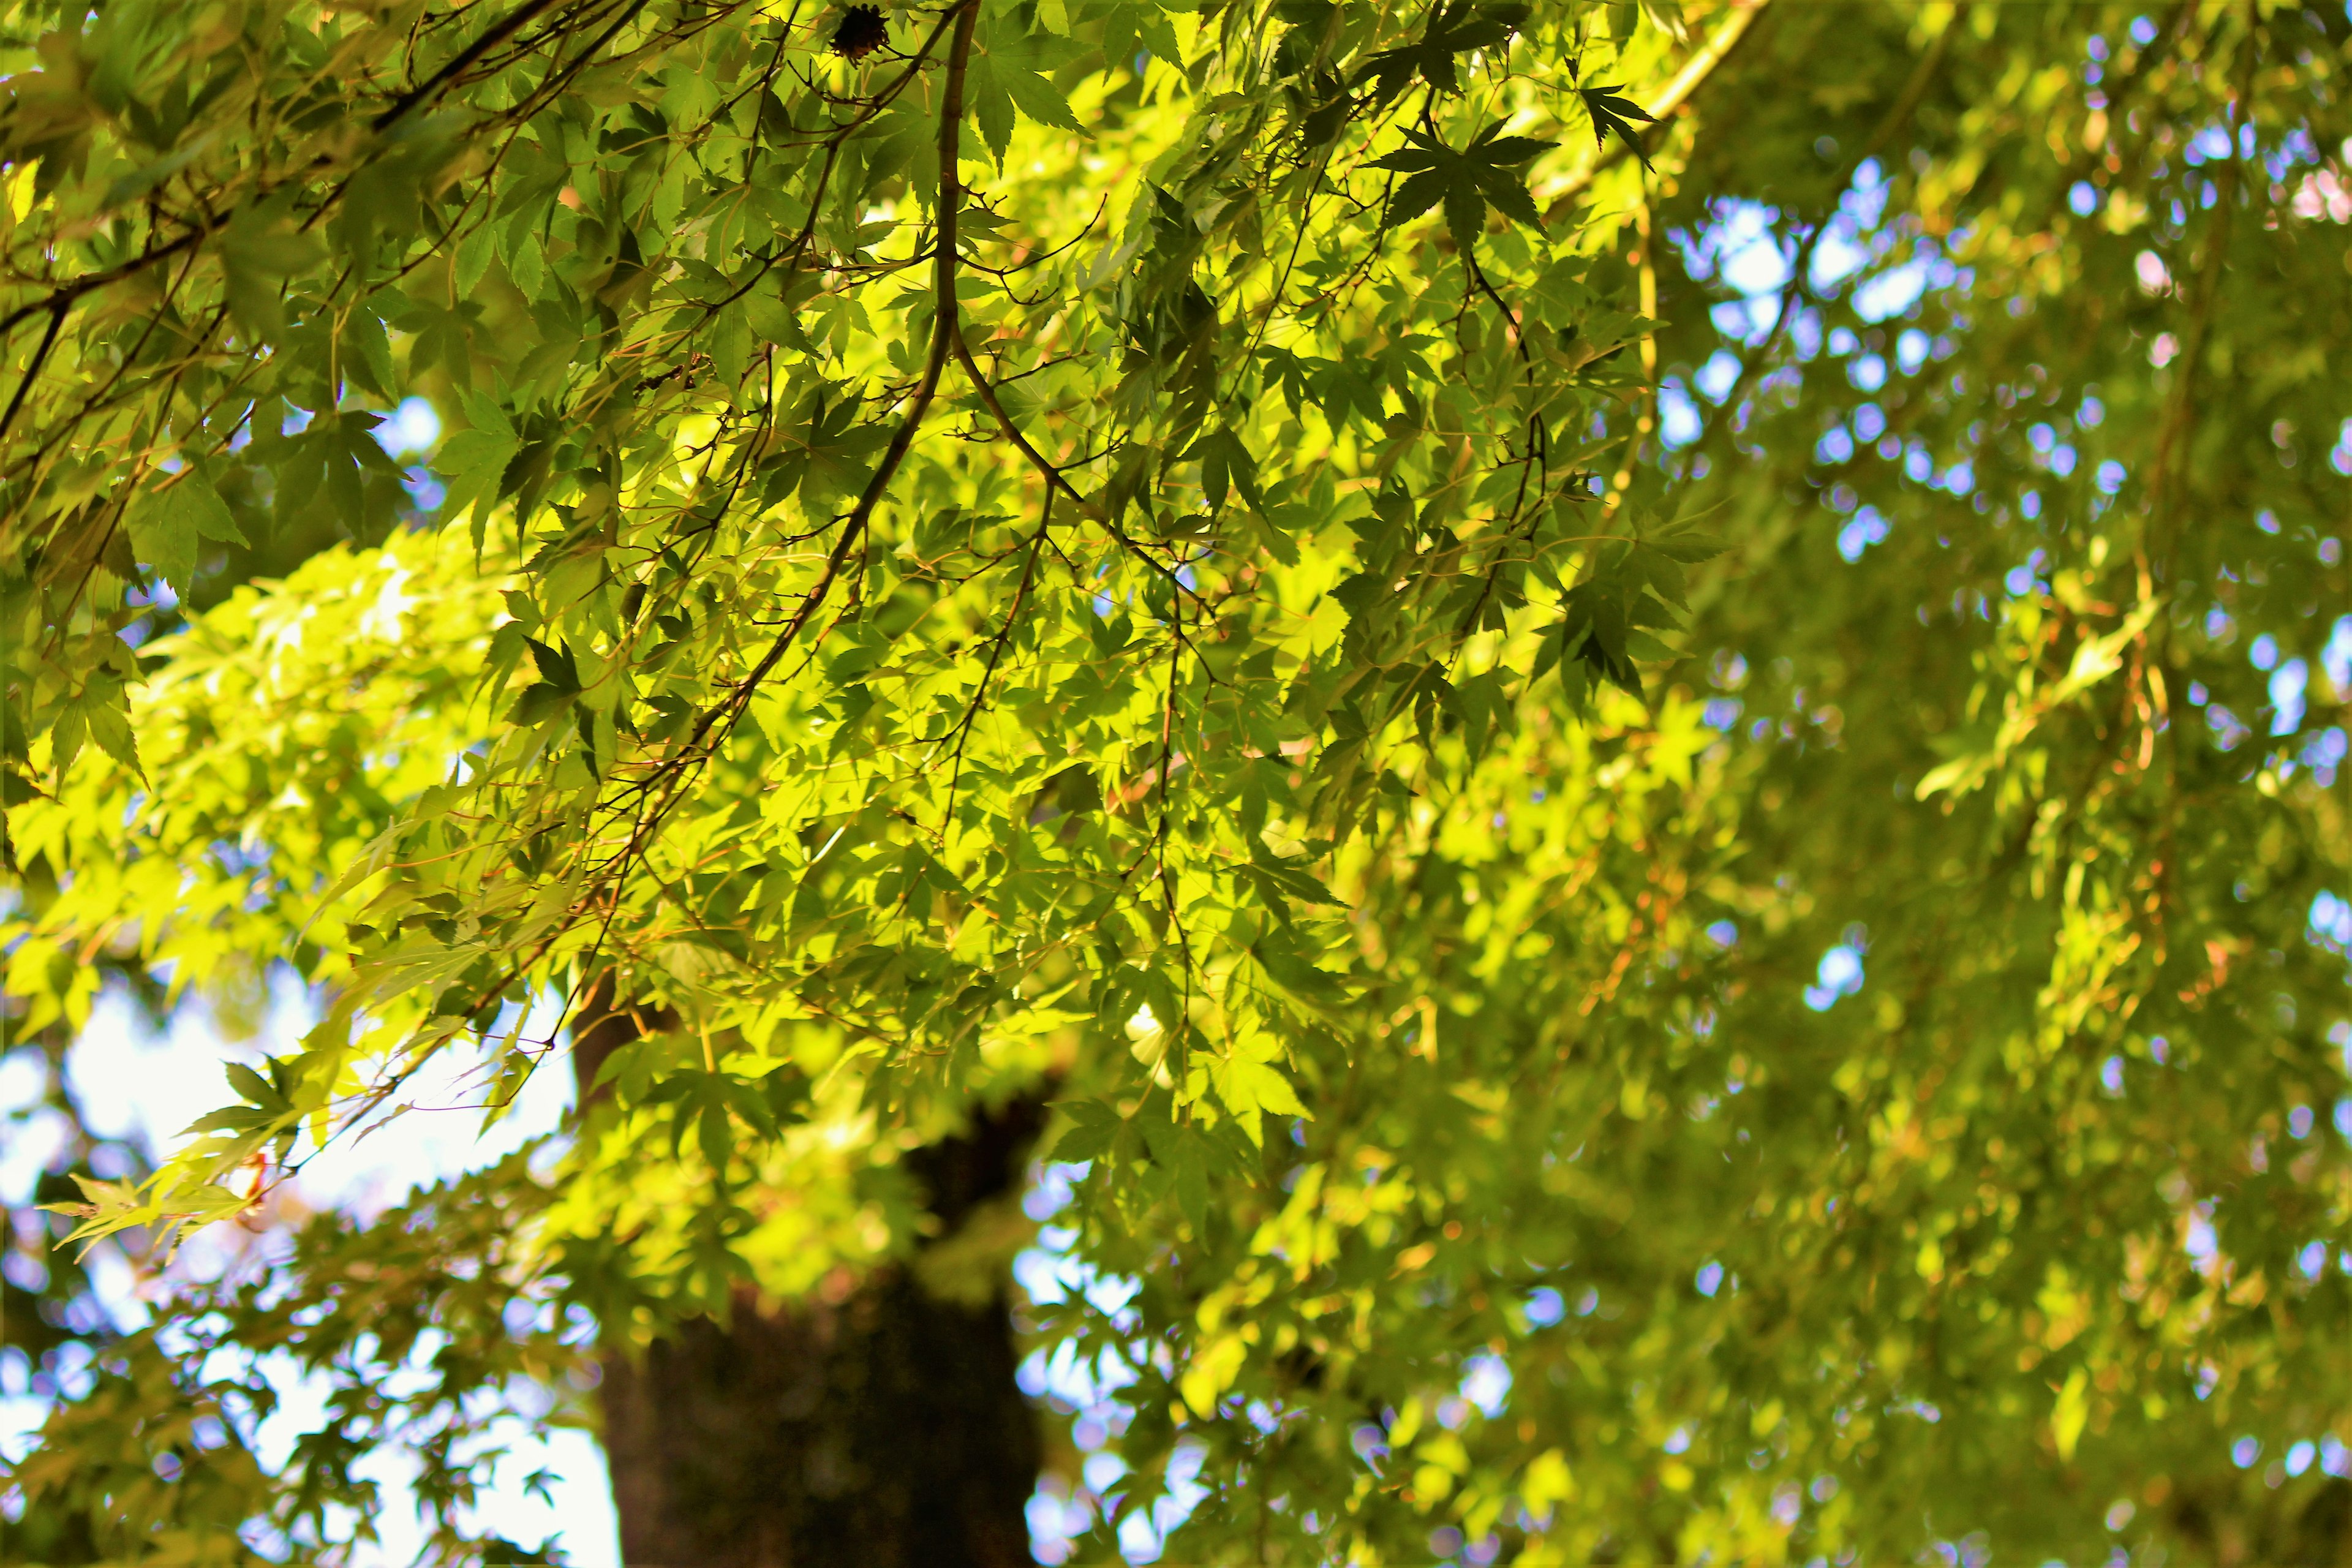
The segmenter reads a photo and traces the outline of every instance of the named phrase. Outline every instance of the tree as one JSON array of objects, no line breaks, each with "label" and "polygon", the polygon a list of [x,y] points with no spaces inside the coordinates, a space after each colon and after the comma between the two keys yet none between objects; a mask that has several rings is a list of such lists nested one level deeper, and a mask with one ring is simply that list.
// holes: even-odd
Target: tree
[{"label": "tree", "polygon": [[[589,1108],[556,1181],[513,1162],[365,1231],[321,1221],[271,1279],[227,1285],[121,1347],[16,1483],[122,1545],[238,1556],[226,1521],[315,1542],[361,1448],[581,1355],[559,1307],[584,1308],[606,1346],[770,1342],[834,1289],[989,1300],[1018,1230],[971,1222],[938,1161],[1048,1095],[1073,1257],[1135,1291],[1035,1308],[1031,1331],[1129,1378],[1118,1510],[1147,1509],[1181,1449],[1210,1487],[1180,1539],[1191,1561],[1563,1561],[2168,1551],[2195,1562],[2339,1561],[2347,1550],[2344,806],[2346,408],[2328,351],[2346,340],[2344,16],[2287,6],[1633,8],[1033,5],[829,14],[594,2],[508,11],[76,11],[8,109],[16,391],[9,418],[11,992],[33,1028],[80,1016],[105,943],[197,988],[286,960],[334,1007],[152,1178],[89,1188],[83,1237],[225,1218],[445,1052],[477,1052],[492,1108],[563,1043],[519,1037],[535,989],[582,1008]],[[413,1342],[362,1335],[393,1262],[463,1356],[397,1412],[364,1403],[275,1481],[195,1440],[193,1411],[236,1406],[184,1347],[276,1333],[358,1390]],[[367,432],[413,389],[465,422],[431,457],[432,518]],[[215,543],[299,556],[335,526],[354,535],[258,587]],[[1735,298],[1723,264],[1742,231],[1784,280]],[[427,1496],[463,1494],[462,1451],[441,1442]]]}]

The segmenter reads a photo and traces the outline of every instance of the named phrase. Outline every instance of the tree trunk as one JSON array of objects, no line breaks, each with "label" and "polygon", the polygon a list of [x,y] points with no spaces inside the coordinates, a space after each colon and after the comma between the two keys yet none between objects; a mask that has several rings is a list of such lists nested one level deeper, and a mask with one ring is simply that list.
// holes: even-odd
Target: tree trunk
[{"label": "tree trunk", "polygon": [[[615,1351],[603,1357],[604,1431],[625,1568],[1005,1568],[1032,1563],[1024,1513],[1041,1456],[1035,1417],[1015,1384],[1017,1354],[1003,1290],[976,1309],[932,1298],[907,1268],[878,1269],[834,1300],[812,1300],[764,1313],[747,1291],[737,1299],[730,1323],[695,1320],[638,1358]],[[948,1237],[980,1203],[1017,1189],[1026,1148],[1043,1121],[1039,1104],[1022,1100],[910,1158]],[[575,1063],[583,1097],[599,1064],[636,1032],[626,1015],[605,1013],[578,1033]]]}]

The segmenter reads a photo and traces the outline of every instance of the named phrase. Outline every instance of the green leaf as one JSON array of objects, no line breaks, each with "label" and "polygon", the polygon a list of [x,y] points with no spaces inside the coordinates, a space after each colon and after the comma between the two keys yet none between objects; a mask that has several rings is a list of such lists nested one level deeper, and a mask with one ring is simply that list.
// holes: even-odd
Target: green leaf
[{"label": "green leaf", "polygon": [[133,505],[126,521],[133,552],[184,598],[191,595],[201,545],[206,541],[244,546],[249,544],[219,494],[200,468],[188,468],[149,489]]},{"label": "green leaf", "polygon": [[1022,115],[1043,125],[1075,131],[1082,129],[1066,97],[1045,77],[1031,71],[1004,68],[998,72],[1001,83]]},{"label": "green leaf", "polygon": [[1407,145],[1375,160],[1375,166],[1411,174],[1393,192],[1382,219],[1383,228],[1395,227],[1442,203],[1458,249],[1470,254],[1482,226],[1488,201],[1508,216],[1540,231],[1543,224],[1523,183],[1505,171],[1538,154],[1554,143],[1499,135],[1502,121],[1489,124],[1459,150],[1416,128],[1406,128]]},{"label": "green leaf", "polygon": [[1070,1122],[1051,1150],[1052,1159],[1074,1163],[1096,1160],[1110,1151],[1125,1124],[1118,1110],[1097,1100],[1057,1101],[1055,1107]]},{"label": "green leaf", "polygon": [[1435,91],[1452,93],[1459,90],[1454,56],[1503,45],[1525,24],[1528,8],[1518,5],[1477,5],[1474,0],[1443,0],[1431,10],[1420,41],[1375,53],[1358,72],[1357,82],[1373,81],[1375,101],[1391,100],[1417,77]]},{"label": "green leaf", "polygon": [[353,309],[345,318],[339,335],[341,348],[350,373],[364,386],[387,401],[396,396],[396,381],[390,342],[383,321],[373,311],[363,307]]},{"label": "green leaf", "polygon": [[1654,172],[1654,165],[1633,121],[1654,122],[1655,118],[1634,101],[1619,95],[1620,89],[1613,85],[1580,87],[1577,90],[1591,121],[1597,147],[1605,145],[1607,134],[1614,132],[1622,144],[1639,159],[1644,168]]},{"label": "green leaf", "polygon": [[444,438],[434,457],[434,467],[446,479],[445,516],[457,520],[472,510],[478,519],[499,497],[502,479],[521,447],[512,423],[496,401],[485,395],[468,392],[460,400],[470,426]]},{"label": "green leaf", "polygon": [[1200,439],[1181,455],[1184,459],[1197,459],[1202,464],[1202,486],[1211,510],[1222,509],[1232,488],[1239,488],[1254,510],[1263,511],[1264,504],[1256,485],[1257,465],[1238,435],[1228,426],[1221,426]]},{"label": "green leaf", "polygon": [[498,236],[495,225],[486,221],[475,224],[458,246],[454,261],[453,282],[459,299],[469,299],[474,296],[496,252]]},{"label": "green leaf", "polygon": [[288,279],[312,266],[322,253],[317,240],[303,233],[273,203],[239,209],[222,231],[217,241],[229,310],[245,331],[257,340],[274,339],[283,331],[286,318],[281,295]]},{"label": "green leaf", "polygon": [[1011,139],[1014,120],[1014,105],[1009,78],[1017,73],[1004,70],[988,55],[976,54],[970,59],[965,82],[967,107],[992,157],[1001,169]]},{"label": "green leaf", "polygon": [[581,689],[573,655],[568,644],[559,649],[532,637],[525,637],[526,645],[543,682],[565,694],[577,693]]},{"label": "green leaf", "polygon": [[266,1112],[278,1114],[290,1109],[285,1098],[270,1080],[245,1064],[232,1062],[226,1065],[225,1070],[230,1086],[247,1101]]}]

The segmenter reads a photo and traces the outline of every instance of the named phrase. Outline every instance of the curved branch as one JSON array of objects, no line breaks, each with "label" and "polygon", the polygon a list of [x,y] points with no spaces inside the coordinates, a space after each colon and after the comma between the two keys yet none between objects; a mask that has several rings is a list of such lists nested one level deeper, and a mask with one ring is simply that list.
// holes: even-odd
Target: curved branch
[{"label": "curved branch", "polygon": [[[55,287],[47,295],[0,316],[0,340],[35,315],[48,311],[60,317],[87,294],[131,278],[180,253],[225,227],[240,208],[234,207],[197,221],[179,236],[118,264]],[[406,93],[370,122],[372,129],[381,133],[435,94],[483,56],[551,6],[556,0],[530,0],[490,29],[425,83]],[[643,7],[643,0],[636,0],[588,52],[592,54]]]},{"label": "curved branch", "polygon": [[861,543],[874,511],[908,454],[936,393],[949,356],[961,343],[956,296],[956,224],[964,195],[958,170],[964,84],[979,0],[960,0],[948,61],[938,142],[940,170],[936,215],[940,237],[935,267],[935,321],[933,337],[919,382],[909,396],[906,413],[847,520],[818,578],[757,665],[730,695],[704,714],[688,738],[683,753],[691,756],[714,728],[739,716],[755,690],[786,654],[830,593],[851,552]]}]

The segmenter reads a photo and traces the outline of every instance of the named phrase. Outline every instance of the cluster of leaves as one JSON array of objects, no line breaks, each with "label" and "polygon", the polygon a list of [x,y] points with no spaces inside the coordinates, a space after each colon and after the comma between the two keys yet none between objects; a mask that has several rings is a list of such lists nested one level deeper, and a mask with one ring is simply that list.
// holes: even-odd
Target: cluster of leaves
[{"label": "cluster of leaves", "polygon": [[[1680,235],[1692,279],[1659,282],[1659,371],[1683,396],[1642,477],[1734,542],[1742,576],[1701,581],[1692,635],[1711,657],[1675,668],[1664,700],[1554,740],[1533,727],[1441,789],[1342,888],[1369,1005],[1306,1073],[1315,1120],[1247,1185],[1195,1156],[1210,1196],[1186,1219],[1181,1152],[1171,1198],[1147,1210],[1098,1171],[1076,1185],[1074,1252],[1138,1284],[1114,1311],[1074,1295],[1047,1321],[1139,1379],[1124,1394],[1151,1452],[1201,1439],[1221,1489],[1194,1528],[1242,1561],[1261,1531],[1345,1542],[1355,1561],[1468,1547],[1514,1561],[2086,1558],[2116,1549],[2193,1563],[2327,1561],[2352,1515],[2345,1326],[2352,1316],[2352,1031],[2345,994],[2352,584],[2345,563],[2352,409],[2321,345],[2348,342],[2340,189],[2352,126],[2342,89],[2352,28],[2336,11],[1956,8],[1882,16],[1827,7],[1774,14],[1721,82],[1740,133],[1698,138],[1653,232]],[[1777,298],[1737,293],[1717,248],[1749,222],[1787,280]],[[1793,98],[1769,89],[1833,57],[1850,82]],[[1103,1500],[1100,1550],[1150,1481]]]},{"label": "cluster of leaves", "polygon": [[[1839,1273],[1857,1285],[1811,1336],[1882,1335],[1851,1355],[1885,1382],[1881,1413],[1922,1401],[1941,1421],[1848,1412],[1862,1551],[1893,1552],[1902,1526],[1869,1517],[1895,1495],[1935,1496],[1937,1534],[1989,1530],[2000,1549],[2089,1556],[2101,1538],[2195,1561],[2299,1561],[2335,1550],[2352,1493],[2344,1481],[2347,1085],[2345,966],[2326,911],[2347,884],[2340,758],[2352,676],[2343,535],[2352,457],[2336,439],[2352,405],[2320,366],[2347,334],[2343,229],[2306,193],[2346,161],[2348,23],[2338,10],[2285,7],[1935,14],[1870,35],[1793,12],[1768,37],[1784,61],[1870,39],[1874,94],[1760,109],[1738,142],[1700,138],[1688,170],[1694,195],[1740,189],[1780,206],[1765,231],[1795,280],[1780,300],[1719,304],[1722,334],[1699,325],[1726,283],[1662,297],[1661,369],[1722,397],[1671,466],[1725,506],[1712,520],[1778,594],[1722,594],[1699,609],[1723,723],[1766,752],[1739,837],[1748,860],[1811,902],[1733,918],[1749,989],[1717,1013],[1731,1046],[1822,1040],[1803,1176],[1740,1191],[1771,1226],[1721,1258],[1742,1281]],[[1867,952],[1869,987],[1843,1002],[1822,953]],[[1794,1192],[1838,1200],[1807,1242],[1787,1218]],[[1821,1024],[1790,1008],[1810,978]],[[2017,1457],[2029,1444],[2054,1479],[2045,1487]],[[1701,234],[1696,205],[1664,216]]]},{"label": "cluster of leaves", "polygon": [[[898,45],[855,63],[826,54],[823,28],[751,8],[524,9],[486,30],[386,10],[305,26],[130,7],[49,47],[140,75],[120,103],[190,100],[164,126],[48,71],[19,83],[16,154],[32,174],[25,243],[91,247],[77,281],[27,280],[22,310],[69,324],[26,357],[16,719],[18,792],[66,793],[85,731],[135,785],[123,637],[221,537],[284,536],[320,507],[363,542],[383,530],[372,407],[425,387],[466,421],[433,460],[481,565],[514,574],[488,655],[495,721],[448,702],[434,722],[475,730],[400,750],[459,771],[383,822],[369,850],[268,842],[303,914],[299,964],[339,998],[308,1048],[146,1191],[99,1198],[97,1226],[221,1215],[244,1200],[221,1175],[386,1094],[437,1043],[487,1024],[531,984],[616,971],[627,992],[759,1051],[810,1022],[866,1059],[877,1104],[971,1093],[982,1043],[1089,1023],[1108,1042],[1147,1005],[1171,1029],[1180,1095],[1213,1119],[1299,1109],[1276,1063],[1320,952],[1297,924],[1255,914],[1395,788],[1382,737],[1400,715],[1502,732],[1545,658],[1512,670],[1468,650],[1520,625],[1554,625],[1579,702],[1592,673],[1631,685],[1643,551],[1593,551],[1631,520],[1594,497],[1591,468],[1635,384],[1604,353],[1642,330],[1586,285],[1590,245],[1549,239],[1519,168],[1557,141],[1497,132],[1549,125],[1588,45],[1573,23],[1454,8],[1396,45],[1397,20],[1330,5],[1260,17],[964,5],[914,18]],[[51,873],[71,863],[35,802],[11,837]],[[1291,89],[1347,104],[1319,144],[1284,106]],[[391,1047],[398,1066],[371,1087],[353,1073]],[[331,68],[343,112],[311,109]]]},{"label": "cluster of leaves", "polygon": [[[338,1005],[244,1112],[151,1181],[91,1194],[92,1230],[229,1213],[240,1162],[391,1102],[426,1052],[478,1049],[502,1103],[551,1044],[512,1037],[528,988],[613,986],[667,1021],[604,1069],[612,1102],[529,1236],[615,1337],[753,1280],[786,1292],[906,1244],[892,1160],[988,1093],[1057,1077],[1076,1260],[1138,1286],[1116,1312],[1076,1300],[1040,1311],[1042,1331],[1126,1368],[1128,1483],[1097,1500],[1105,1549],[1182,1444],[1208,1449],[1188,1561],[1669,1558],[2045,1551],[2078,1556],[2123,1538],[2213,1561],[2296,1560],[2344,1508],[2347,1187],[2343,958],[2308,923],[2346,876],[2344,541],[2341,231],[2346,25],[2291,7],[2126,7],[1394,8],[1286,2],[1268,11],[1073,3],[895,13],[888,50],[831,58],[831,21],[726,5],[310,14],[223,56],[236,125],[113,207],[137,119],[210,35],[163,10],[110,12],[182,42],[142,53],[71,22],[89,145],[43,153],[13,218],[89,284],[25,268],[24,407],[4,431],[13,571],[11,996],[70,1023],[90,1000],[73,955],[124,942],[189,985],[286,956]],[[442,528],[317,559],[155,645],[142,689],[120,630],[165,615],[134,541],[157,505],[200,594],[222,533],[295,538],[316,503],[363,538],[401,505],[352,430],[413,390],[464,421],[436,453]],[[1710,275],[1741,196],[1792,281],[1759,301]],[[304,69],[331,58],[344,104],[297,138]],[[252,157],[265,210],[181,195]]]},{"label": "cluster of leaves", "polygon": [[[413,1457],[430,1550],[479,1552],[484,1543],[459,1526],[516,1435],[505,1418],[519,1405],[547,1420],[554,1398],[580,1386],[587,1318],[565,1313],[516,1238],[544,1198],[526,1152],[416,1197],[365,1226],[324,1214],[293,1230],[291,1247],[255,1248],[219,1280],[183,1289],[169,1315],[105,1343],[79,1376],[85,1387],[60,1406],[41,1444],[10,1476],[16,1505],[34,1521],[65,1520],[88,1532],[79,1541],[33,1539],[22,1543],[42,1560],[238,1564],[314,1558],[321,1546],[380,1539],[380,1455],[395,1445]],[[278,1410],[290,1380],[319,1398],[322,1417],[267,1466],[252,1441]],[[499,1550],[499,1562],[540,1561],[530,1552]]]}]

